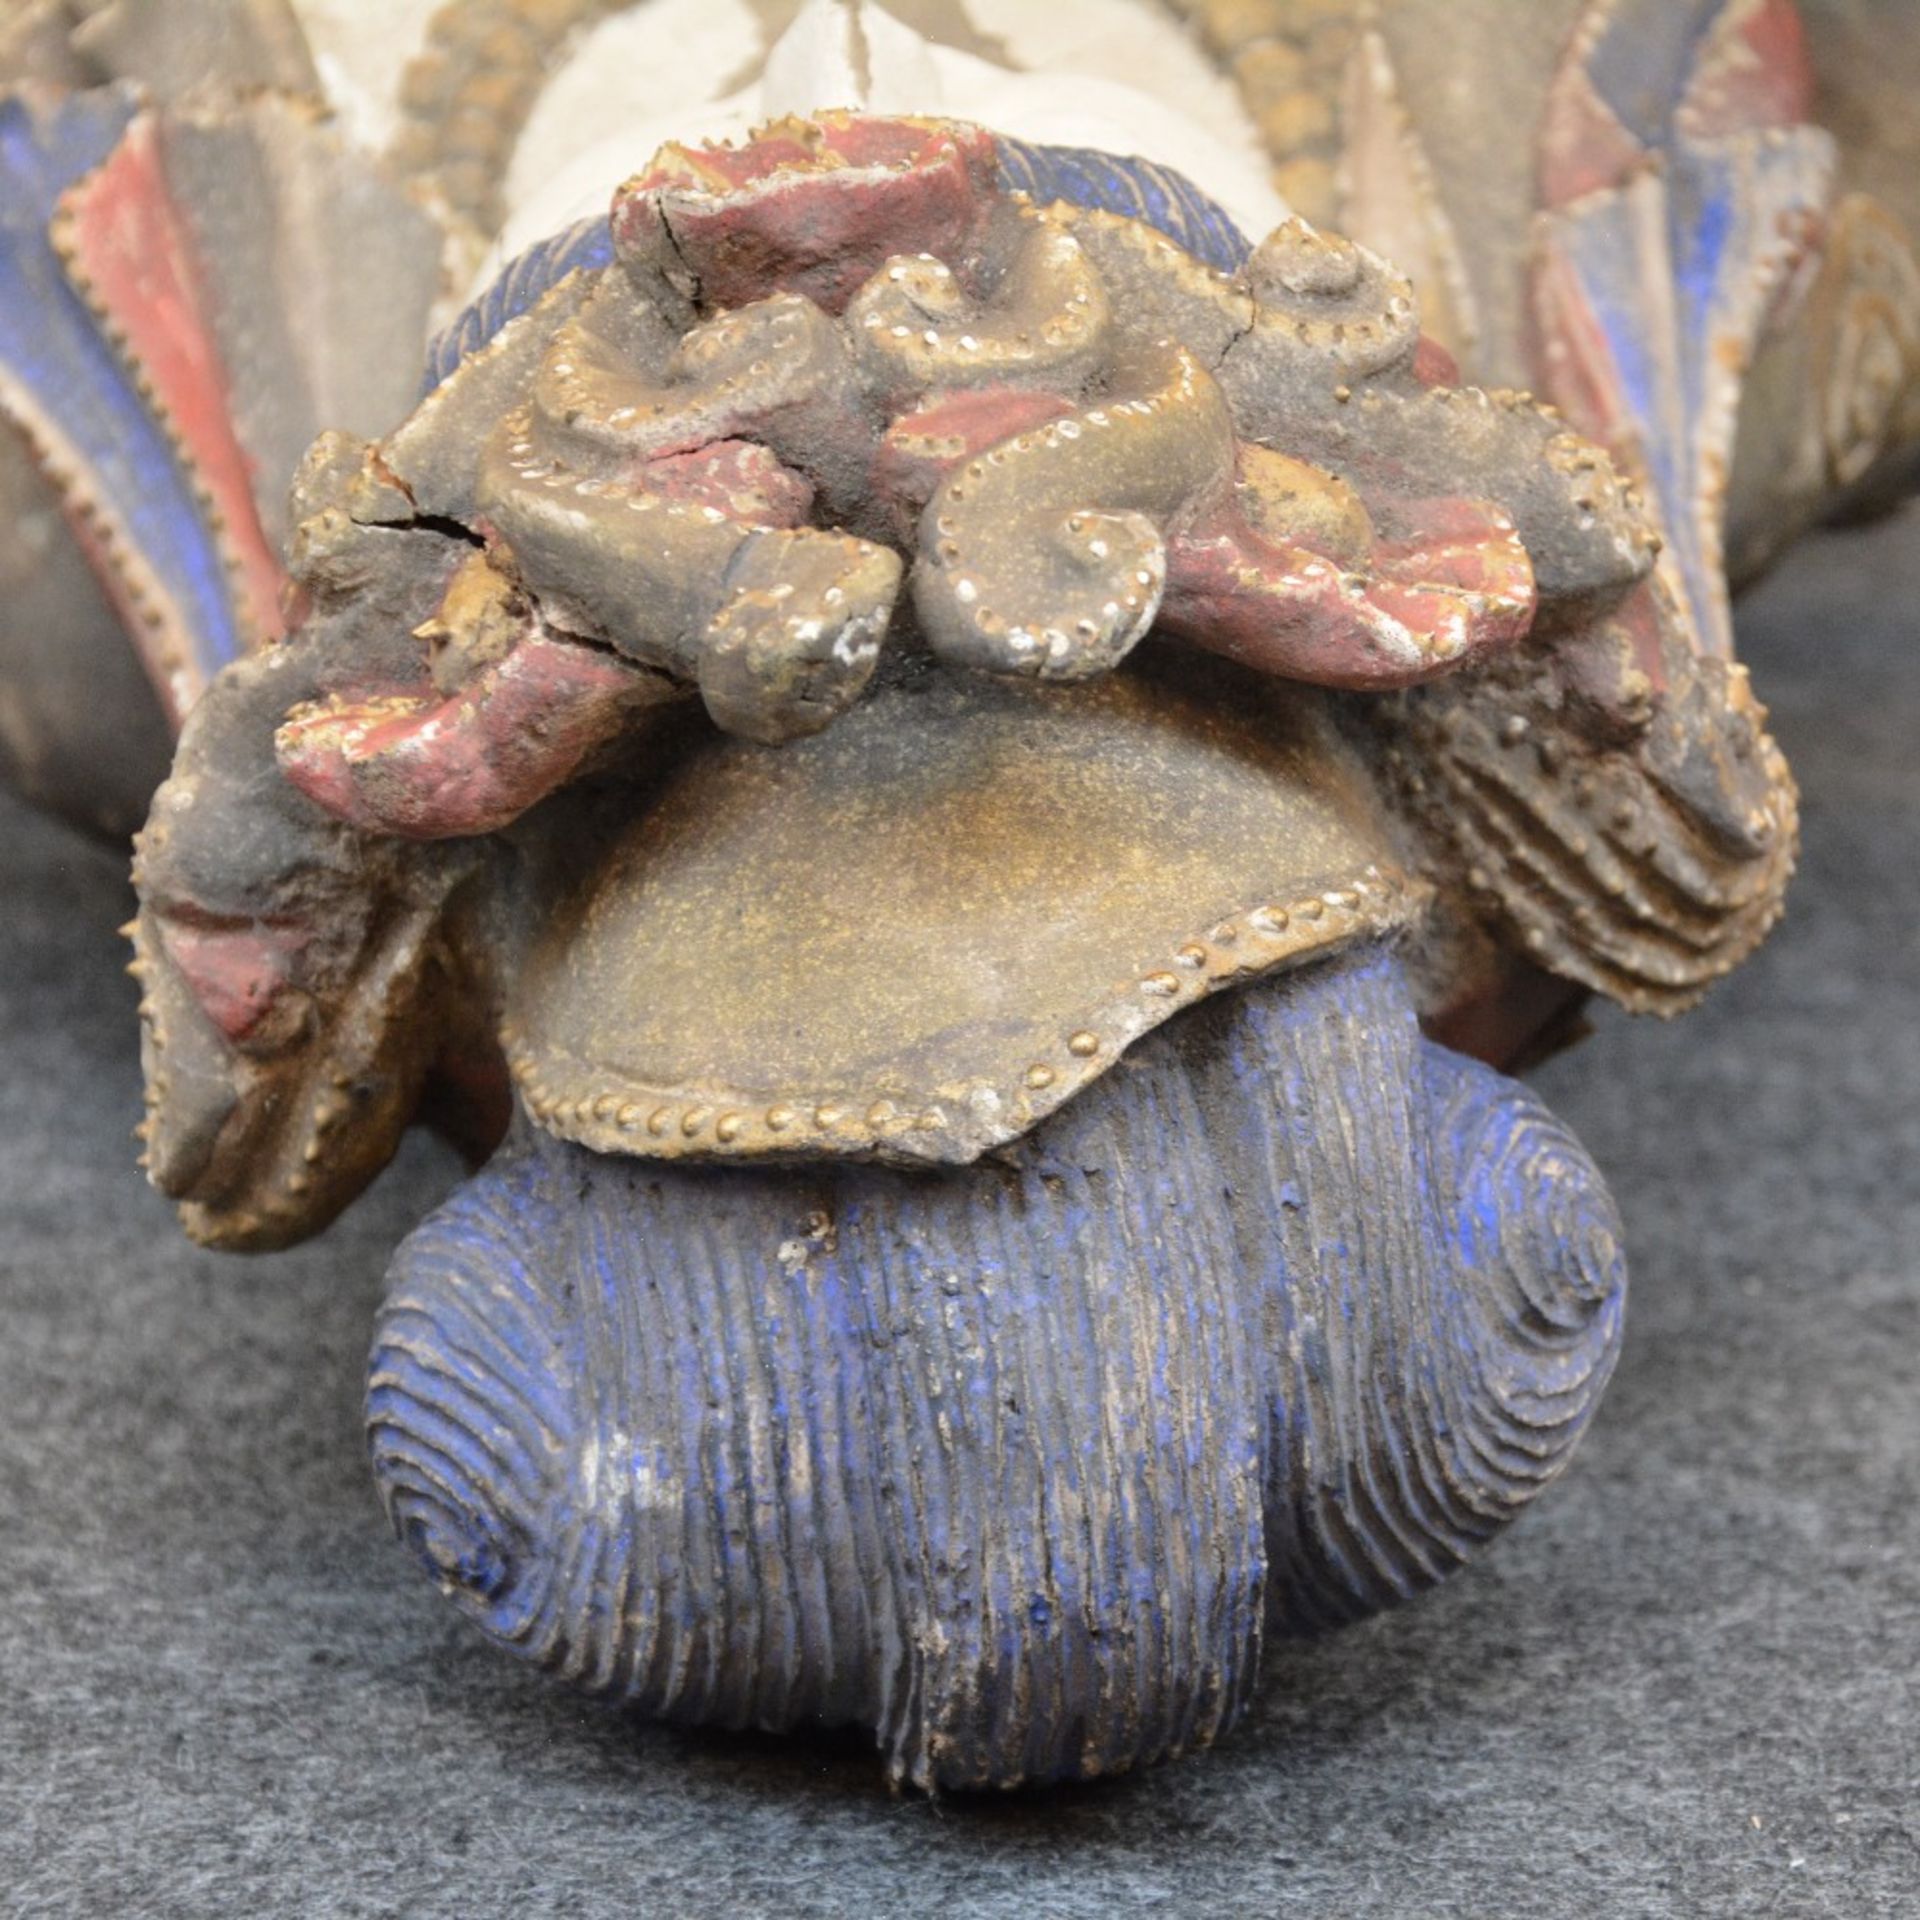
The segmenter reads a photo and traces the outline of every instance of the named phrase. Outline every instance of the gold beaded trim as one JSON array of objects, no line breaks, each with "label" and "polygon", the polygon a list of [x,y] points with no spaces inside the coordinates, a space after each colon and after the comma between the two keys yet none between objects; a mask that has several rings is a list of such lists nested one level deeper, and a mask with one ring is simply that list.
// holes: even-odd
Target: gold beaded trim
[{"label": "gold beaded trim", "polygon": [[46,479],[115,607],[119,610],[141,661],[175,732],[206,684],[189,639],[190,630],[184,614],[119,515],[108,504],[84,461],[28,389],[0,375],[0,418],[17,430],[37,470]]},{"label": "gold beaded trim", "polygon": [[1349,63],[1358,41],[1360,7],[1355,0],[1162,0],[1173,13],[1196,28],[1206,48],[1229,71],[1272,162],[1273,186],[1294,211],[1315,225],[1340,225],[1341,102]]},{"label": "gold beaded trim", "polygon": [[747,1093],[731,1088],[670,1087],[640,1083],[540,1043],[512,1021],[502,1022],[501,1040],[520,1099],[531,1117],[548,1132],[603,1152],[667,1159],[846,1154],[905,1161],[960,1163],[1022,1134],[1113,1065],[1129,1045],[1178,1011],[1224,988],[1367,939],[1391,936],[1420,917],[1432,892],[1422,880],[1372,864],[1354,880],[1252,908],[1177,946],[1027,1064],[1011,1084],[977,1078],[911,1096],[898,1091]]}]

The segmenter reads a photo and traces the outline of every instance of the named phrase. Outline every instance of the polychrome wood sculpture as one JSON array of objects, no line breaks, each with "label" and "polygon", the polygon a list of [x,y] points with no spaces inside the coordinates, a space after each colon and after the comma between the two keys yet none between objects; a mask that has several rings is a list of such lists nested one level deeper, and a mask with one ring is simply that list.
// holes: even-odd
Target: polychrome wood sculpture
[{"label": "polychrome wood sculpture", "polygon": [[[1545,4],[1497,49],[1498,6],[1192,6],[1252,109],[1339,140],[1354,223],[1413,269],[1281,211],[1255,245],[1228,210],[1264,213],[1266,188],[938,112],[970,70],[878,12],[820,0],[767,60],[774,119],[730,144],[668,143],[593,213],[524,251],[439,337],[418,405],[388,430],[320,434],[292,489],[287,637],[225,668],[193,709],[137,852],[151,1173],[209,1245],[270,1248],[315,1232],[355,1197],[429,1094],[491,1159],[397,1254],[367,1397],[376,1478],[398,1534],[454,1603],[501,1645],[656,1715],[728,1725],[871,1727],[893,1777],[933,1789],[1087,1777],[1207,1745],[1246,1702],[1264,1636],[1352,1620],[1441,1579],[1563,1467],[1611,1370],[1625,1297],[1619,1222],[1580,1147],[1501,1065],[1557,1040],[1587,991],[1674,1012],[1752,951],[1778,913],[1795,846],[1793,788],[1727,644],[1724,552],[1755,556],[1839,492],[1895,488],[1914,418],[1912,263],[1891,213],[1837,190],[1795,15],[1785,4]],[[483,61],[454,57],[478,14],[539,68],[564,9],[503,4],[447,14],[405,138],[453,223],[498,224],[503,153],[447,148]],[[1459,61],[1480,61],[1511,99],[1498,154],[1457,126]],[[533,110],[509,60],[495,131]],[[1456,208],[1479,190],[1513,217],[1476,229]],[[1280,179],[1310,198],[1316,154],[1294,151]]]},{"label": "polychrome wood sculpture", "polygon": [[280,633],[287,488],[295,463],[322,426],[380,430],[409,405],[440,274],[440,226],[323,118],[312,63],[293,21],[271,5],[112,1],[85,9],[17,0],[1,9],[0,174],[0,744],[0,778],[93,828],[124,834],[140,823],[180,720],[220,667]]}]

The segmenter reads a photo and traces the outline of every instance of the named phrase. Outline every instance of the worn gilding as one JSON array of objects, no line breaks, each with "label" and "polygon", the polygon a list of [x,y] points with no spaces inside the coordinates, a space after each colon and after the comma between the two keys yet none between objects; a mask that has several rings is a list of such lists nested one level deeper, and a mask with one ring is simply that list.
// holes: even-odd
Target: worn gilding
[{"label": "worn gilding", "polygon": [[1332,737],[1319,696],[1223,671],[1198,676],[1186,660],[1179,688],[1147,665],[1080,687],[1058,689],[926,672],[880,692],[823,735],[779,749],[717,739],[699,749],[574,898],[548,913],[513,986],[505,1040],[527,1106],[549,1131],[603,1150],[663,1157],[848,1152],[955,1164],[1016,1136],[1102,1072],[1140,1035],[1211,991],[1402,924],[1417,905],[1356,772]]}]

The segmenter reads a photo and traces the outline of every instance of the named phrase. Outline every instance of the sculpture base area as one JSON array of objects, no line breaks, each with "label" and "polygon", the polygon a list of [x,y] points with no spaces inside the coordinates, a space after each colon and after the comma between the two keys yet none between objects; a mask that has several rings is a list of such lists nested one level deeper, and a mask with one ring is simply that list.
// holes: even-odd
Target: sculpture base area
[{"label": "sculpture base area", "polygon": [[1584,1152],[1525,1089],[1420,1038],[1397,962],[1379,952],[1302,969],[1195,1010],[1021,1143],[964,1172],[690,1169],[608,1159],[527,1128],[401,1248],[374,1345],[368,1401],[376,1473],[395,1528],[487,1635],[572,1681],[668,1720],[773,1729],[872,1727],[894,1777],[933,1790],[1094,1776],[1206,1746],[1245,1706],[1266,1634],[1316,1628],[1387,1606],[1446,1575],[1552,1479],[1585,1426],[1618,1348],[1625,1283],[1613,1206]]}]

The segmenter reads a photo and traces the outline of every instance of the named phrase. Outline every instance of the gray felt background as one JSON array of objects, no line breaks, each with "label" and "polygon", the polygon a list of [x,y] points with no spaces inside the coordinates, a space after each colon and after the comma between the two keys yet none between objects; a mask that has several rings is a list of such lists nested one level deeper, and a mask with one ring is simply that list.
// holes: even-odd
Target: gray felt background
[{"label": "gray felt background", "polygon": [[1111,1786],[983,1804],[890,1800],[863,1747],[663,1733],[568,1698],[494,1655],[452,1618],[389,1542],[364,1472],[358,1418],[362,1355],[387,1249],[457,1176],[449,1156],[416,1140],[370,1199],[317,1245],[250,1262],[192,1250],[132,1169],[138,1081],[121,862],[10,806],[0,815],[0,1911],[10,1916],[915,1916],[1269,1915],[1466,1917],[1920,1915],[1920,965],[1920,518],[1808,547],[1744,608],[1744,645],[1806,791],[1806,856],[1788,924],[1752,966],[1678,1027],[1603,1019],[1596,1039],[1539,1077],[1612,1178],[1629,1226],[1635,1288],[1626,1356],[1585,1451],[1542,1509],[1448,1591],[1332,1641],[1278,1650],[1259,1712],[1215,1755]]}]

